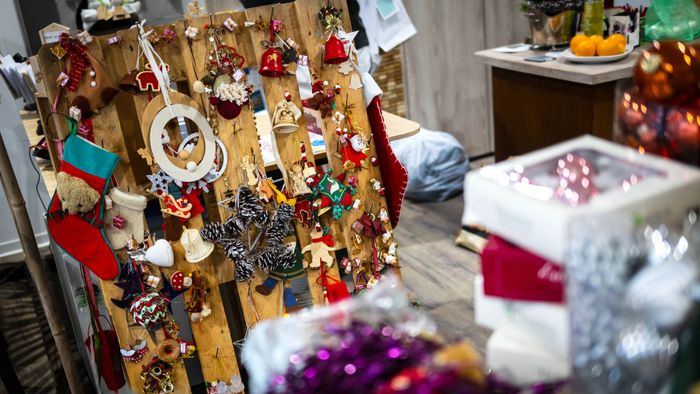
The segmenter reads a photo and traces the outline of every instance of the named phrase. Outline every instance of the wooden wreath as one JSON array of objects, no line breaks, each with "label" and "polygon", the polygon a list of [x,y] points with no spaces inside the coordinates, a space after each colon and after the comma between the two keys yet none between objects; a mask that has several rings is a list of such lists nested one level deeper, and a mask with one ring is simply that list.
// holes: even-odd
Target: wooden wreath
[{"label": "wooden wreath", "polygon": [[[162,96],[158,96],[151,101],[145,109],[141,124],[142,130],[147,130],[147,138],[154,162],[167,174],[175,179],[185,182],[194,182],[206,176],[215,164],[216,138],[211,127],[196,101],[186,95],[172,91],[168,93],[171,101],[170,107],[166,106]],[[161,134],[170,120],[179,116],[192,120],[198,128],[201,138],[187,159],[167,155],[161,142]],[[200,156],[201,160],[197,162]]]}]

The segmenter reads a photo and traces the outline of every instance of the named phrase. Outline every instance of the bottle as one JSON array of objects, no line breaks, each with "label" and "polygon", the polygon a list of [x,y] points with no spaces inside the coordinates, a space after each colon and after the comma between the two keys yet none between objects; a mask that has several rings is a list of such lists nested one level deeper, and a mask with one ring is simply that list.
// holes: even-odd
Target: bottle
[{"label": "bottle", "polygon": [[585,0],[583,18],[584,18],[583,22],[584,34],[587,36],[598,35],[603,37],[604,27],[604,0]]}]

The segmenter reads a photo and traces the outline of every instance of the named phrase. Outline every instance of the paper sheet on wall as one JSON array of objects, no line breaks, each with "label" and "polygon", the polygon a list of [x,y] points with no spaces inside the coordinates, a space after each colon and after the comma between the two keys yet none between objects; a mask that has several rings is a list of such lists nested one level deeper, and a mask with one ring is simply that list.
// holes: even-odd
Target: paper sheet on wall
[{"label": "paper sheet on wall", "polygon": [[377,47],[385,51],[389,51],[402,43],[417,33],[417,32],[401,0],[392,0],[391,2],[399,11],[390,13],[388,19],[383,19],[378,9],[378,0],[359,0],[360,6],[360,15],[366,30],[370,43],[370,49],[374,51]]}]

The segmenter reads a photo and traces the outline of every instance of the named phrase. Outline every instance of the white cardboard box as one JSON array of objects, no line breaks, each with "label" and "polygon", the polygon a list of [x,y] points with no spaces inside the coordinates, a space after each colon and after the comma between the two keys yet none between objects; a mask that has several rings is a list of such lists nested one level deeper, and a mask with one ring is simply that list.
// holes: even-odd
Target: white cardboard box
[{"label": "white cardboard box", "polygon": [[488,368],[497,374],[497,376],[514,385],[529,385],[540,382],[553,382],[568,378],[571,370],[570,361],[548,352],[546,348],[536,343],[528,341],[519,337],[511,336],[512,332],[507,330],[496,330],[487,341],[486,362]]},{"label": "white cardboard box", "polygon": [[[553,261],[564,262],[570,228],[584,218],[593,218],[599,215],[619,214],[623,220],[633,221],[636,216],[645,217],[656,214],[666,214],[677,215],[700,204],[700,171],[687,165],[652,155],[643,155],[635,150],[591,136],[583,136],[469,173],[467,177],[467,210],[465,215],[469,222],[483,225],[490,231],[530,251]],[[633,168],[641,174],[632,186],[609,187],[589,200],[574,207],[552,198],[551,187],[537,186],[544,177],[518,178],[519,174],[536,171],[545,176],[547,166],[555,167],[558,158],[572,152],[594,152],[593,168],[600,167],[605,169],[592,177],[593,183],[610,184],[625,171],[621,168]],[[551,184],[555,177],[550,175],[545,183]]]},{"label": "white cardboard box", "polygon": [[483,291],[483,275],[477,275],[474,280],[474,295],[475,320],[478,325],[494,330],[507,330],[512,337],[528,343],[534,343],[561,359],[568,360],[570,352],[569,318],[567,306],[559,304],[540,302],[514,301],[485,295]]}]

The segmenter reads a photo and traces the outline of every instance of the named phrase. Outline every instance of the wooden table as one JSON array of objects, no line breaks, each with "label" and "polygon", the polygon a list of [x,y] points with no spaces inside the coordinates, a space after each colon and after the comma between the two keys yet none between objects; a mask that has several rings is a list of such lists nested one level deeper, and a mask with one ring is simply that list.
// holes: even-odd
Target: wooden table
[{"label": "wooden table", "polygon": [[519,155],[584,134],[591,134],[607,139],[612,139],[615,91],[617,81],[631,77],[640,50],[636,50],[625,59],[614,63],[586,65],[571,63],[562,58],[542,63],[528,62],[523,59],[529,56],[545,54],[544,52],[526,51],[514,53],[502,53],[490,49],[476,52],[475,56],[489,67],[491,99],[491,126],[494,137],[495,157],[497,162],[514,155]]},{"label": "wooden table", "polygon": [[[416,134],[420,131],[420,125],[416,122],[382,110],[382,114],[385,122],[388,137],[390,141],[398,140],[412,136]],[[271,130],[271,123],[268,115],[264,112],[260,112],[256,114],[258,133],[259,135],[268,134]],[[325,147],[314,151],[314,158],[318,160],[326,157]],[[273,161],[265,161],[265,168],[268,172],[277,169],[277,164]]]}]

